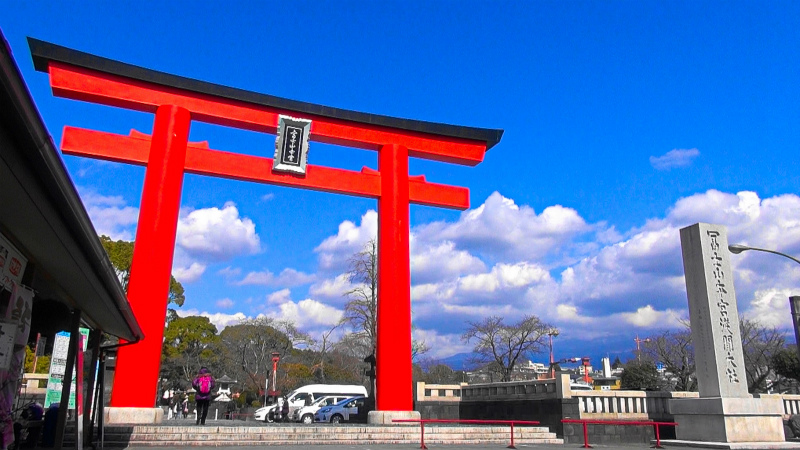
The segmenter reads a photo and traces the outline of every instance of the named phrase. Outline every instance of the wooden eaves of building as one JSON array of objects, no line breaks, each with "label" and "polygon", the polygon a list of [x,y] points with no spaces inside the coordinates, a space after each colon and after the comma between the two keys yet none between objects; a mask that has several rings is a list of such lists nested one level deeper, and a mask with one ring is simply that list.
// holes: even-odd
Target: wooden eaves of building
[{"label": "wooden eaves of building", "polygon": [[[89,349],[95,362],[101,352],[100,337],[102,332],[135,343],[144,337],[117,277],[50,135],[37,109],[4,37],[0,31],[0,233],[21,253],[27,264],[21,276],[21,283],[34,291],[29,343],[40,333],[49,337],[48,350],[52,348],[53,336],[57,331],[70,331],[72,340],[67,362],[76,355],[78,327],[90,328]],[[63,436],[67,408],[60,408],[59,423],[55,438],[57,448]],[[91,406],[92,395],[87,395],[85,406]],[[72,370],[67,369],[64,381],[72,377]],[[91,416],[89,409],[84,409],[84,418]],[[86,377],[93,377],[95,372],[90,370]]]}]

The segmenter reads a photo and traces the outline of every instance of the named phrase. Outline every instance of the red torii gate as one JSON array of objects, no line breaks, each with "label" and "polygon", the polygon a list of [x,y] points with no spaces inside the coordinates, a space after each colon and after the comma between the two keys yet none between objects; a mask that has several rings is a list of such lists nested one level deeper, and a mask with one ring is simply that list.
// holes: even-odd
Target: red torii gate
[{"label": "red torii gate", "polygon": [[[469,189],[430,183],[422,176],[408,176],[408,157],[416,157],[472,166],[482,162],[485,152],[501,139],[503,131],[440,124],[361,113],[275,97],[204,82],[146,69],[29,38],[35,69],[49,73],[53,93],[57,96],[156,114],[152,136],[133,132],[128,136],[70,127],[64,129],[61,146],[63,153],[147,166],[128,290],[129,302],[146,337],[142,341],[119,349],[111,401],[113,407],[152,408],[156,393],[167,301],[184,172],[374,198],[378,200],[379,233],[378,264],[379,269],[377,326],[376,409],[380,411],[412,411],[409,228],[409,203],[464,210],[469,207]],[[273,171],[273,159],[213,150],[206,145],[187,142],[191,120],[275,134],[282,114],[311,120],[310,140],[378,151],[378,172],[365,167],[359,172],[309,165],[304,176]]]}]

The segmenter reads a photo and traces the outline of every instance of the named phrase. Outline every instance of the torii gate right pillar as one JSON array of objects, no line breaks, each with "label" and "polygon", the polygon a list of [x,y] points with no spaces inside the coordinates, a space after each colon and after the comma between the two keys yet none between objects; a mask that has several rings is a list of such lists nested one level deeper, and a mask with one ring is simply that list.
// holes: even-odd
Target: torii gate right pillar
[{"label": "torii gate right pillar", "polygon": [[409,221],[408,148],[398,145],[385,145],[379,151],[379,170],[381,174],[381,196],[378,202],[378,295],[377,318],[376,388],[378,393],[376,407],[378,411],[413,411],[411,324]]}]

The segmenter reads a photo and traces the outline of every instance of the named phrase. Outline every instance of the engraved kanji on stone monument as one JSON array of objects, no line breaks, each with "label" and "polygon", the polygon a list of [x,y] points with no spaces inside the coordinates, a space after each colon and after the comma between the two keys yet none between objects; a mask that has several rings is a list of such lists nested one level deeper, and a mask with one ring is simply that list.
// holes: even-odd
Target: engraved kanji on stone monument
[{"label": "engraved kanji on stone monument", "polygon": [[749,397],[745,374],[738,313],[729,255],[726,230],[724,226],[700,223],[680,230],[681,241],[689,307],[692,338],[694,348],[700,397]]},{"label": "engraved kanji on stone monument", "polygon": [[286,172],[305,175],[307,162],[308,142],[311,125],[311,120],[291,117],[280,114],[279,119],[278,128],[273,165],[273,171]]}]

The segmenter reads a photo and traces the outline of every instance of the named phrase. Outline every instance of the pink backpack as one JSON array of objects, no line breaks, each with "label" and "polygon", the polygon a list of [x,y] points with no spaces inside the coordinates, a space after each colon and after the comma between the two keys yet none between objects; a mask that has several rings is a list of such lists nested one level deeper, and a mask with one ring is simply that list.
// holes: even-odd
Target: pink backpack
[{"label": "pink backpack", "polygon": [[199,387],[199,393],[205,395],[209,394],[211,391],[211,377],[209,376],[202,376],[201,378],[200,376]]}]

